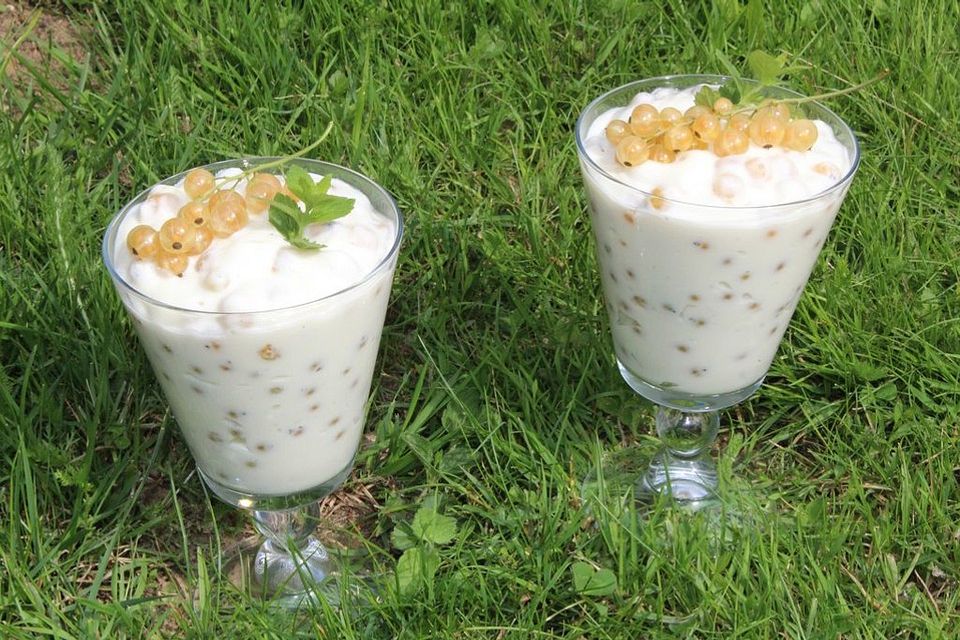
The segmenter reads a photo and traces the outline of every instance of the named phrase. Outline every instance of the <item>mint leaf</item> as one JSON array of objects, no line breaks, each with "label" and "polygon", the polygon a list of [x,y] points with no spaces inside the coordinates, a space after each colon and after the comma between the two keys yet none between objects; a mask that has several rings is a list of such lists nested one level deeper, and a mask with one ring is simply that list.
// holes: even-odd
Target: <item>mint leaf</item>
[{"label": "mint leaf", "polygon": [[455,519],[438,513],[433,509],[421,508],[416,512],[412,525],[412,531],[422,540],[438,545],[448,544],[456,535],[457,527]]},{"label": "mint leaf", "polygon": [[349,214],[352,210],[354,205],[354,200],[349,198],[329,195],[322,195],[317,197],[310,203],[307,211],[304,215],[309,221],[309,223],[321,223],[331,221]]},{"label": "mint leaf", "polygon": [[324,246],[305,238],[304,232],[307,225],[326,223],[349,214],[353,210],[354,199],[326,194],[332,183],[332,176],[326,175],[319,183],[315,183],[309,173],[301,167],[294,165],[284,175],[288,189],[303,202],[305,211],[291,198],[283,194],[277,194],[271,202],[269,213],[269,221],[286,240],[295,247],[306,250],[318,250]]},{"label": "mint leaf", "polygon": [[302,232],[302,228],[299,223],[298,218],[300,211],[294,200],[283,194],[278,194],[272,199],[269,214],[269,221],[281,234],[285,239],[289,240],[293,237]]},{"label": "mint leaf", "polygon": [[[308,198],[314,191],[317,186],[307,171],[296,165],[292,165],[285,173],[285,178],[286,184],[290,191],[303,201],[307,202]],[[325,189],[320,193],[325,193]]]},{"label": "mint leaf", "polygon": [[306,250],[319,250],[326,246],[326,245],[319,244],[302,236],[294,236],[286,239],[290,242],[290,244],[299,249]]}]

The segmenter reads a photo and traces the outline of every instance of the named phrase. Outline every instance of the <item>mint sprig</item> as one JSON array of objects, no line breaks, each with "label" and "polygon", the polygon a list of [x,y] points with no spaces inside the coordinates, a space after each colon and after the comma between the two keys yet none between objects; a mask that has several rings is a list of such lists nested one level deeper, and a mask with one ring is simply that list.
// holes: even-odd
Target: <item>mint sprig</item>
[{"label": "mint sprig", "polygon": [[272,225],[294,247],[305,250],[319,250],[324,246],[307,238],[304,232],[308,225],[326,223],[349,214],[353,208],[355,201],[349,198],[327,194],[332,182],[331,176],[325,176],[319,183],[315,182],[307,171],[295,165],[287,170],[284,177],[289,190],[301,200],[304,206],[303,211],[294,200],[285,194],[278,194],[272,199],[269,211],[269,220]]}]

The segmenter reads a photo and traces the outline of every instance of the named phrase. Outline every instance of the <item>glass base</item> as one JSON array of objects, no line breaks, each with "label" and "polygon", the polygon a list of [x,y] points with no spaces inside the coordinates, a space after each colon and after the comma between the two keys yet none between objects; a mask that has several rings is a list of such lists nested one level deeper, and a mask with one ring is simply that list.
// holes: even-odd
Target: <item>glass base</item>
[{"label": "glass base", "polygon": [[618,360],[618,366],[623,378],[636,393],[657,404],[656,424],[659,446],[654,448],[634,446],[598,458],[596,467],[586,478],[582,486],[582,496],[588,501],[598,494],[604,497],[627,496],[638,503],[649,504],[661,499],[667,499],[686,509],[696,510],[718,502],[719,481],[716,462],[711,458],[711,449],[720,427],[717,410],[736,404],[753,394],[762,382],[762,378],[744,388],[721,394],[698,396],[651,384],[631,372]]},{"label": "glass base", "polygon": [[291,553],[275,542],[257,537],[248,538],[225,552],[222,572],[229,582],[243,592],[262,598],[281,608],[294,608],[322,600],[335,607],[340,604],[342,587],[336,567],[325,547],[311,535],[302,547]]},{"label": "glass base", "polygon": [[339,607],[346,595],[351,599],[374,593],[369,585],[370,572],[364,571],[361,556],[333,558],[328,550],[314,535],[319,521],[319,501],[335,491],[348,477],[352,468],[352,462],[324,483],[308,490],[288,495],[256,495],[223,485],[198,468],[206,486],[222,501],[245,510],[252,516],[253,523],[260,535],[246,539],[226,550],[220,560],[221,575],[231,584],[245,593],[268,600],[271,605],[282,608],[294,608],[307,604],[323,602],[332,607]]},{"label": "glass base", "polygon": [[340,553],[329,550],[314,536],[318,503],[285,511],[252,511],[254,523],[261,535],[248,537],[224,551],[220,565],[221,576],[242,592],[268,601],[273,606],[280,608],[291,608],[323,602],[332,607],[339,607],[345,600],[358,601],[375,597],[372,579],[374,575],[367,566],[368,556],[347,551]]},{"label": "glass base", "polygon": [[678,503],[695,508],[717,499],[718,477],[716,464],[710,457],[703,457],[692,459],[680,459],[662,449],[650,462],[647,468],[637,481],[636,494],[637,499],[642,502],[651,502],[661,495],[667,495]]},{"label": "glass base", "polygon": [[659,500],[665,500],[682,509],[695,511],[719,504],[717,467],[711,458],[679,461],[652,445],[637,444],[606,453],[599,452],[592,467],[581,484],[581,497],[591,510],[593,505],[627,501],[633,502],[639,507],[646,508]]}]

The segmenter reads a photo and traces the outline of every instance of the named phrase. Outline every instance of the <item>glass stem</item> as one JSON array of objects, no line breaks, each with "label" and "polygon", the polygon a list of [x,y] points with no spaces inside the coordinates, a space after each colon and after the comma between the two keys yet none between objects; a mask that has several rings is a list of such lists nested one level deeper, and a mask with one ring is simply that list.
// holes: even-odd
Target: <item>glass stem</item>
[{"label": "glass stem", "polygon": [[656,416],[656,426],[657,432],[669,455],[682,459],[694,459],[709,455],[709,451],[718,434],[719,426],[719,417],[717,411],[697,412],[687,412],[660,406]]},{"label": "glass stem", "polygon": [[296,508],[277,510],[252,510],[255,528],[266,538],[254,557],[251,575],[253,590],[266,597],[280,600],[289,599],[291,603],[299,602],[328,579],[333,569],[327,550],[313,535],[319,517],[319,502],[314,502]]},{"label": "glass stem", "polygon": [[313,502],[303,506],[289,509],[277,510],[252,510],[255,528],[273,545],[291,552],[303,549],[308,543],[311,535],[315,529],[319,516],[319,502]]},{"label": "glass stem", "polygon": [[667,495],[677,502],[696,503],[715,498],[718,481],[716,466],[710,455],[710,450],[719,430],[719,417],[717,411],[687,412],[660,406],[656,418],[657,432],[664,446],[642,479],[639,488],[642,496]]}]

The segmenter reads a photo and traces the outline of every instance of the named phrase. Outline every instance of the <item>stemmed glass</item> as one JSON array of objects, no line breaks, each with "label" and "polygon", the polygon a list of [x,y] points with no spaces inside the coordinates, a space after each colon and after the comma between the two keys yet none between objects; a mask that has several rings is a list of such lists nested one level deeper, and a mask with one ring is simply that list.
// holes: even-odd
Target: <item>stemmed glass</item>
[{"label": "stemmed glass", "polygon": [[[644,501],[663,494],[679,502],[698,504],[717,498],[718,471],[709,451],[718,433],[718,410],[733,406],[752,395],[762,383],[859,163],[859,148],[853,132],[837,115],[815,101],[803,104],[809,118],[822,120],[831,128],[849,156],[849,167],[824,167],[835,172],[833,185],[814,196],[761,207],[711,206],[673,200],[641,190],[621,180],[590,155],[588,132],[607,110],[629,106],[637,94],[663,87],[682,89],[703,84],[720,85],[728,78],[710,75],[682,75],[643,79],[611,90],[587,105],[576,125],[576,144],[596,242],[596,251],[619,371],[633,391],[657,405],[656,430],[663,446],[634,479],[637,497]],[[770,88],[770,98],[799,98],[795,92]],[[704,180],[700,175],[688,175],[684,180]]]},{"label": "stemmed glass", "polygon": [[[102,244],[103,259],[206,485],[222,501],[249,511],[262,538],[253,549],[241,548],[222,560],[221,568],[255,593],[282,605],[294,606],[306,599],[324,598],[335,603],[341,588],[337,566],[313,533],[317,525],[318,501],[338,488],[350,474],[363,429],[368,398],[403,228],[402,217],[391,195],[367,177],[338,165],[314,160],[294,159],[282,164],[285,169],[294,163],[312,174],[341,180],[366,195],[378,216],[377,224],[393,239],[385,256],[355,284],[324,297],[293,306],[257,306],[256,310],[225,312],[180,308],[152,298],[138,289],[134,278],[117,270],[118,251],[127,251],[121,230],[124,220],[177,184],[182,184],[186,172],[166,179],[139,194],[118,212],[109,225]],[[256,171],[279,172],[277,158],[251,158],[214,163],[204,167],[217,176]]]}]

